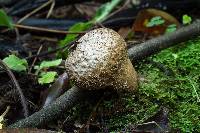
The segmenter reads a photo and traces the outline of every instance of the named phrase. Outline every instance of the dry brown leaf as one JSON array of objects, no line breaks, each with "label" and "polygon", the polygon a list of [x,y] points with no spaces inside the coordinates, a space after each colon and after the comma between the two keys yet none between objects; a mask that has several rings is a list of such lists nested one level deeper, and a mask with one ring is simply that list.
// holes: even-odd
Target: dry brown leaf
[{"label": "dry brown leaf", "polygon": [[[152,35],[155,36],[160,35],[164,33],[165,33],[166,29],[169,25],[174,24],[175,24],[177,28],[178,26],[179,28],[180,24],[176,18],[166,12],[162,11],[163,10],[153,9],[145,9],[139,12],[133,25],[133,30],[134,32],[138,32],[147,33],[148,35]],[[164,24],[159,25],[151,27],[147,27],[147,23],[151,21],[150,20],[154,17],[156,17],[159,16],[165,21]]]}]

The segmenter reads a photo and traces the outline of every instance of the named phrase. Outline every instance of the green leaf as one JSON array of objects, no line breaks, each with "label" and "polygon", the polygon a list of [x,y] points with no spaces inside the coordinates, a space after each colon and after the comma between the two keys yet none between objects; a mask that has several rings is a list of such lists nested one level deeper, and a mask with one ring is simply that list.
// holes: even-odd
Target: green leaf
[{"label": "green leaf", "polygon": [[40,64],[39,69],[47,68],[57,66],[62,62],[62,59],[58,59],[56,60],[48,61],[44,61]]},{"label": "green leaf", "polygon": [[[84,22],[86,23],[81,22],[79,23],[74,24],[72,27],[70,27],[69,31],[74,32],[79,32],[84,31],[88,29],[92,26],[92,23],[90,22]],[[66,46],[71,42],[75,40],[78,36],[80,34],[68,34],[64,39],[59,42],[59,44],[61,47]],[[61,57],[65,58],[67,57],[69,53],[68,48],[64,48],[66,49],[62,50],[62,52],[58,52],[57,55],[58,58],[62,58]]]},{"label": "green leaf", "polygon": [[0,10],[0,26],[5,26],[11,29],[13,29],[13,26],[11,18],[9,18],[5,12],[1,9]]},{"label": "green leaf", "polygon": [[147,24],[146,27],[152,27],[160,25],[165,23],[165,21],[161,16],[157,16],[152,18],[151,19]]},{"label": "green leaf", "polygon": [[[79,22],[81,23],[77,23],[70,27],[69,32],[80,32],[86,30],[92,26],[92,23],[91,22],[87,22],[83,23],[85,22]],[[61,45],[59,46],[64,46],[68,44],[70,42],[76,39],[79,34],[67,34],[63,41],[62,39],[59,44]]]},{"label": "green leaf", "polygon": [[174,32],[177,28],[176,24],[172,24],[168,26],[165,32],[165,33],[169,33]]},{"label": "green leaf", "polygon": [[114,8],[122,1],[120,0],[113,0],[110,2],[108,2],[104,4],[100,7],[96,13],[95,17],[94,17],[93,21],[97,22],[101,22],[105,20],[108,15],[113,9]]},{"label": "green leaf", "polygon": [[38,82],[41,84],[45,84],[52,83],[55,79],[56,74],[57,76],[57,72],[53,71],[49,71],[51,72],[47,72],[41,73],[40,78],[38,78]]},{"label": "green leaf", "polygon": [[182,23],[186,25],[186,24],[190,24],[192,22],[192,18],[186,14],[184,15],[183,15],[182,19]]},{"label": "green leaf", "polygon": [[14,55],[9,55],[9,57],[4,58],[3,61],[10,69],[20,72],[22,71],[26,71],[26,69],[28,65],[27,61],[25,59],[21,59],[17,57]]}]

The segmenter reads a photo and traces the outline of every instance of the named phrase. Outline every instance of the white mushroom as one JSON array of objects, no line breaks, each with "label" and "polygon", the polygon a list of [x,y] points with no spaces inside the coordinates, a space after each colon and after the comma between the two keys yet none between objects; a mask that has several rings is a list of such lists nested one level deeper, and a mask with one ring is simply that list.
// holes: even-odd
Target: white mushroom
[{"label": "white mushroom", "polygon": [[91,89],[101,89],[110,86],[115,89],[119,89],[134,90],[137,88],[137,75],[133,67],[131,62],[128,57],[125,40],[116,32],[114,30],[106,28],[100,28],[91,31],[87,33],[78,40],[76,49],[70,54],[66,61],[65,66],[66,64],[66,69],[71,79],[74,80],[76,85],[81,88]]}]

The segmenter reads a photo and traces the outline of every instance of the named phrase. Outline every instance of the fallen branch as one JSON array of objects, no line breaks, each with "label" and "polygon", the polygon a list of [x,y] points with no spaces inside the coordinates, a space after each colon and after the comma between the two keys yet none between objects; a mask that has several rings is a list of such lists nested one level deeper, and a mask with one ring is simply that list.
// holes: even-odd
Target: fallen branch
[{"label": "fallen branch", "polygon": [[[53,103],[28,117],[20,121],[9,126],[9,128],[30,127],[37,127],[48,123],[48,122],[58,118],[62,115],[62,113],[71,108],[79,101],[84,98],[85,94],[86,93],[82,90],[77,88],[78,87],[74,87],[70,89],[70,90],[66,92],[61,96]],[[155,38],[133,47],[128,50],[129,57],[134,60],[139,60],[154,54],[166,48],[170,47],[187,40],[191,38],[192,37],[199,36],[200,34],[200,21],[197,21],[190,25],[177,30],[176,32]]]},{"label": "fallen branch", "polygon": [[37,127],[45,124],[48,123],[48,122],[58,118],[66,111],[70,109],[77,103],[82,99],[85,94],[82,89],[80,89],[76,87],[72,87],[72,88],[59,97],[55,102],[44,108],[43,108],[39,111],[33,114],[26,119],[20,120],[20,121],[9,126],[9,128],[28,127]]}]

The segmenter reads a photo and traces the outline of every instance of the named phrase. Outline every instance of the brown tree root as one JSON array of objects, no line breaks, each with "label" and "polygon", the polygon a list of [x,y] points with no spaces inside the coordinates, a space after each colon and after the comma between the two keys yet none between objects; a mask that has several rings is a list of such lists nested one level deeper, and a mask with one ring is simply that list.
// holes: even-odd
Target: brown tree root
[{"label": "brown tree root", "polygon": [[[62,113],[71,108],[77,103],[81,100],[83,100],[85,95],[85,93],[83,90],[76,87],[72,87],[71,89],[66,92],[61,96],[53,103],[28,117],[13,124],[8,127],[9,128],[30,127],[37,127],[46,124],[50,121],[57,119],[62,115]],[[199,36],[200,34],[200,21],[197,21],[192,24],[188,26],[179,29],[175,32],[149,40],[141,44],[137,45],[133,47],[128,50],[129,57],[134,60],[139,60],[154,54],[166,48],[170,47],[187,40],[191,38],[192,37]]]}]

